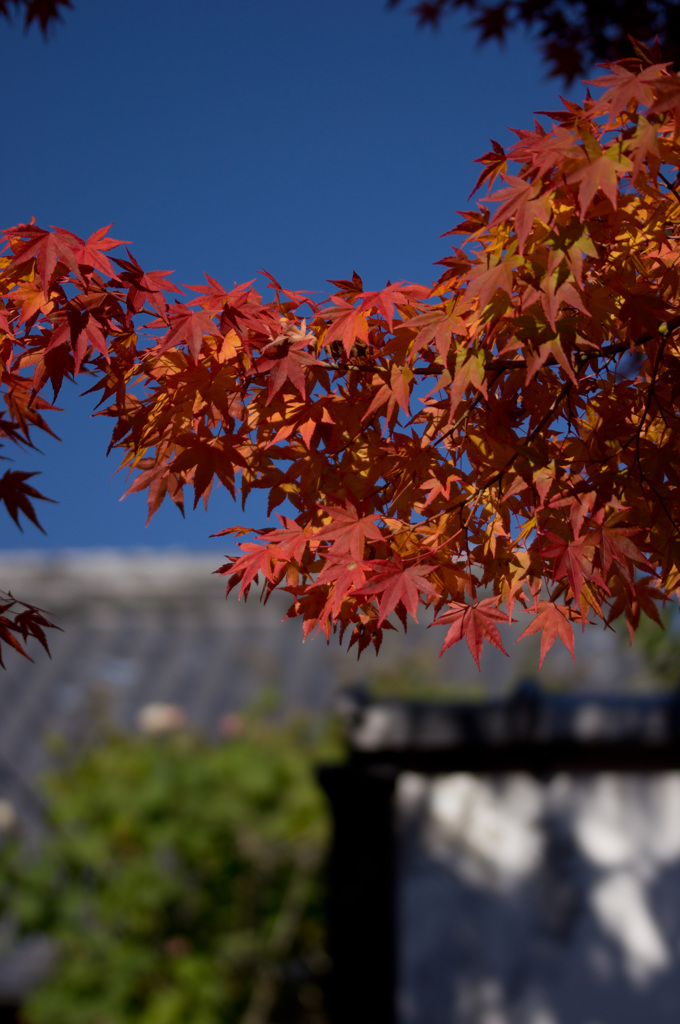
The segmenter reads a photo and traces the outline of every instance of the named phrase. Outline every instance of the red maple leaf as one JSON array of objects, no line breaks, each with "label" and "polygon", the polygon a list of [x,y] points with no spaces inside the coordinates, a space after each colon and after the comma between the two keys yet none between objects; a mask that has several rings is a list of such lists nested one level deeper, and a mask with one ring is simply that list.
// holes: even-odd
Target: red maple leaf
[{"label": "red maple leaf", "polygon": [[110,359],[106,338],[102,330],[102,324],[86,310],[71,307],[63,314],[59,314],[54,329],[46,335],[50,339],[44,350],[45,355],[63,345],[70,345],[73,354],[75,374],[80,372],[81,366],[90,345],[98,351],[108,363]]},{"label": "red maple leaf", "polygon": [[357,592],[362,595],[381,594],[378,612],[378,625],[380,626],[391,612],[395,610],[400,603],[417,622],[417,609],[422,592],[436,597],[437,591],[426,577],[434,570],[434,566],[428,566],[420,564],[406,566],[400,557],[396,556],[391,560],[375,560],[367,564],[372,568],[378,567],[378,571],[371,574],[371,579]]},{"label": "red maple leaf", "polygon": [[239,548],[245,553],[240,556],[233,557],[231,561],[220,567],[217,571],[218,575],[230,576],[227,585],[227,595],[240,581],[239,599],[243,596],[247,597],[252,582],[262,573],[269,583],[273,583],[275,579],[275,572],[276,558],[269,545],[255,542],[244,542],[239,544]]},{"label": "red maple leaf", "polygon": [[464,321],[448,308],[444,307],[434,309],[409,319],[406,325],[409,329],[419,328],[413,343],[413,347],[416,352],[428,347],[433,343],[442,360],[446,360],[452,343],[452,337],[455,332],[462,332],[465,328]]},{"label": "red maple leaf", "polygon": [[496,140],[490,139],[493,149],[474,161],[484,165],[484,169],[481,173],[469,198],[486,182],[489,187],[498,175],[506,170],[507,164],[507,156],[502,146]]},{"label": "red maple leaf", "polygon": [[[277,513],[277,517],[282,525],[280,529],[268,530],[265,535],[269,544],[276,543],[278,553],[287,560],[298,563],[302,558],[310,540],[310,535],[304,526],[289,518]],[[231,531],[222,531],[226,533]]]},{"label": "red maple leaf", "polygon": [[362,302],[357,311],[363,313],[375,309],[382,315],[387,323],[389,331],[393,332],[393,321],[396,304],[405,305],[416,300],[427,298],[429,290],[417,285],[409,284],[403,281],[393,284],[389,283],[385,288],[378,292],[365,292],[361,293]]},{"label": "red maple leaf", "polygon": [[597,529],[599,540],[600,559],[604,576],[608,577],[615,562],[619,566],[621,573],[630,587],[633,583],[633,566],[637,565],[650,570],[652,565],[632,541],[630,537],[640,531],[632,528],[609,526],[605,524]]},{"label": "red maple leaf", "polygon": [[41,532],[45,532],[36,515],[31,499],[37,499],[51,502],[55,500],[46,497],[26,482],[38,473],[32,472],[25,472],[14,470],[7,470],[0,479],[0,502],[3,502],[8,513],[20,530],[23,530],[18,516],[22,514],[34,524]]},{"label": "red maple leaf", "polygon": [[335,557],[343,555],[349,556],[353,561],[362,561],[364,556],[364,548],[367,540],[382,541],[382,534],[377,524],[378,516],[374,514],[360,517],[355,506],[347,502],[345,508],[337,507],[327,507],[322,510],[333,518],[334,523],[321,528],[315,535],[315,541],[331,541],[330,553]]},{"label": "red maple leaf", "polygon": [[31,224],[23,224],[2,233],[6,237],[11,238],[18,234],[23,236],[23,241],[16,246],[14,257],[9,265],[9,270],[21,267],[35,258],[37,271],[40,278],[45,296],[48,295],[57,264],[61,262],[76,276],[79,270],[76,253],[84,244],[82,239],[70,232],[58,228],[48,231]]},{"label": "red maple leaf", "polygon": [[302,330],[303,337],[295,338],[290,335],[280,335],[266,345],[257,361],[254,373],[269,372],[268,404],[286,383],[290,382],[304,399],[306,395],[306,380],[305,369],[320,363],[308,349],[309,341],[304,335],[304,326]]},{"label": "red maple leaf", "polygon": [[[187,305],[180,303],[172,303],[169,314],[169,328],[166,334],[159,340],[158,351],[159,355],[185,342],[195,363],[199,356],[204,335],[216,335],[220,333],[217,326],[207,313],[190,309]],[[149,326],[157,326],[163,321],[153,321]]]},{"label": "red maple leaf", "polygon": [[88,239],[75,250],[75,256],[79,266],[83,266],[98,270],[109,276],[113,276],[113,270],[110,260],[103,253],[124,244],[129,244],[127,240],[120,240],[107,237],[107,233],[113,224],[109,224],[91,234]]},{"label": "red maple leaf", "polygon": [[[597,105],[602,107],[603,111],[609,112],[613,109],[625,109],[631,102],[643,106],[649,106],[654,98],[654,91],[651,84],[662,84],[663,65],[655,64],[634,73],[622,65],[612,65],[609,69],[610,73],[596,79],[599,88],[608,87],[605,92],[598,98]],[[591,80],[584,80],[586,84],[596,84]]]},{"label": "red maple leaf", "polygon": [[323,569],[319,574],[315,582],[308,588],[309,592],[314,592],[318,586],[329,586],[329,594],[326,602],[318,617],[318,627],[324,629],[329,617],[337,617],[343,602],[350,594],[357,595],[365,582],[367,564],[362,562],[349,561],[346,556],[339,556],[335,557],[328,555]]},{"label": "red maple leaf", "polygon": [[[24,645],[30,637],[36,638],[49,655],[49,650],[45,633],[45,628],[62,629],[47,619],[41,609],[17,600],[9,593],[0,595],[0,666],[5,667],[2,657],[2,645],[7,643],[29,661],[34,661],[27,652]],[[21,637],[23,644],[16,638]]]},{"label": "red maple leaf", "polygon": [[128,308],[134,313],[139,312],[147,302],[161,317],[165,319],[167,306],[164,294],[166,292],[181,293],[181,289],[166,279],[173,271],[155,271],[145,272],[128,250],[128,261],[114,258],[114,262],[123,270],[117,277],[126,285],[128,290],[127,299]]},{"label": "red maple leaf", "polygon": [[339,308],[322,310],[319,315],[325,320],[331,320],[331,324],[326,331],[323,342],[325,347],[329,346],[333,341],[340,340],[348,357],[357,340],[368,344],[368,329],[365,315],[350,303],[333,295],[332,300]]},{"label": "red maple leaf", "polygon": [[519,245],[519,253],[523,252],[526,240],[536,219],[549,220],[550,208],[547,198],[541,196],[541,183],[527,180],[504,174],[503,178],[508,186],[486,197],[488,201],[500,203],[489,223],[489,228],[504,220],[514,219]]},{"label": "red maple leaf", "polygon": [[201,436],[188,432],[177,436],[176,443],[182,449],[169,465],[170,470],[181,478],[187,477],[194,487],[194,499],[193,508],[197,506],[199,499],[203,496],[206,502],[212,488],[213,477],[216,477],[235,499],[234,474],[234,466],[246,467],[247,463],[238,449],[239,439],[235,434],[215,437],[209,434]]},{"label": "red maple leaf", "polygon": [[589,156],[567,178],[569,183],[579,183],[579,201],[582,219],[584,218],[598,189],[603,191],[615,209],[617,206],[619,184],[618,180],[620,176],[633,168],[629,159],[620,153],[619,148],[611,146],[596,156]]},{"label": "red maple leaf", "polygon": [[570,541],[565,540],[549,531],[546,535],[553,543],[548,546],[540,545],[541,556],[548,559],[555,558],[553,569],[553,580],[557,581],[564,578],[568,580],[575,600],[578,604],[585,579],[591,580],[607,590],[604,580],[593,564],[595,548],[592,536],[584,535]]},{"label": "red maple leaf", "polygon": [[549,601],[540,601],[537,606],[535,617],[516,642],[529,635],[542,631],[539,667],[540,668],[547,653],[552,646],[558,636],[570,652],[574,661],[574,634],[568,611],[564,606],[556,605]]},{"label": "red maple leaf", "polygon": [[513,271],[523,262],[520,256],[511,256],[498,261],[494,266],[487,267],[486,263],[477,263],[469,273],[469,283],[466,296],[471,297],[479,293],[479,308],[484,309],[496,291],[503,291],[507,296],[512,296],[514,285]]},{"label": "red maple leaf", "polygon": [[449,648],[464,638],[479,670],[480,658],[484,639],[491,643],[506,655],[496,622],[508,622],[508,616],[499,609],[497,599],[490,597],[472,605],[457,601],[450,602],[448,611],[434,619],[430,625],[451,624],[441,649],[440,656]]},{"label": "red maple leaf", "polygon": [[390,369],[390,382],[384,384],[380,387],[363,417],[363,421],[370,420],[375,411],[387,404],[386,418],[388,422],[392,420],[392,416],[397,407],[401,408],[404,413],[409,414],[410,386],[413,380],[413,373],[409,367],[393,364]]}]

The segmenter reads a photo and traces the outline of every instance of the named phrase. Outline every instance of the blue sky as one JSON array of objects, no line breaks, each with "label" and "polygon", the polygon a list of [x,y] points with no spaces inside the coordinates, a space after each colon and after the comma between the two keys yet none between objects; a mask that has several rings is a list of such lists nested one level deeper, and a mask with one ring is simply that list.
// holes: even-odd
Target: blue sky
[{"label": "blue sky", "polygon": [[[438,237],[455,223],[480,170],[472,161],[488,149],[489,138],[510,142],[508,126],[531,127],[533,111],[558,107],[559,83],[546,79],[538,54],[526,37],[514,36],[506,46],[478,48],[462,17],[448,19],[438,33],[417,30],[407,6],[388,13],[382,0],[258,0],[75,0],[76,7],[44,42],[38,33],[0,22],[5,87],[0,121],[4,146],[2,227],[35,218],[42,227],[53,223],[85,236],[113,220],[115,236],[132,241],[131,250],[146,269],[175,269],[178,283],[201,282],[206,271],[227,285],[252,279],[263,266],[288,287],[325,294],[327,279],[348,277],[355,268],[370,289],[403,278],[428,283],[438,274],[432,263],[447,253],[447,240]],[[145,497],[137,494],[118,502],[126,484],[114,456],[105,458],[109,429],[106,420],[90,418],[92,404],[79,387],[63,391],[54,425],[63,442],[41,441],[43,455],[16,458],[16,467],[41,471],[33,483],[59,503],[38,508],[47,536],[27,524],[21,535],[2,510],[2,549],[32,548],[174,546],[223,552],[225,541],[208,539],[211,533],[237,523],[264,525],[263,505],[249,504],[244,515],[221,488],[215,491],[208,514],[198,510],[183,521],[174,507],[163,508],[145,530]],[[579,98],[585,87],[576,85],[568,95]]]}]

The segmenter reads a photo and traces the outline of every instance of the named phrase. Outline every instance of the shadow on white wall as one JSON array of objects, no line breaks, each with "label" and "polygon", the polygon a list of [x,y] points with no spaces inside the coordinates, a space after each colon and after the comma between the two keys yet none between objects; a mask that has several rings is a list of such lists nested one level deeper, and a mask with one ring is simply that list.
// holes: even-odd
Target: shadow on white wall
[{"label": "shadow on white wall", "polygon": [[400,918],[399,1024],[645,1024],[677,1024],[680,1002],[680,772],[644,776],[603,773],[588,777],[558,774],[545,783],[520,773],[486,779],[463,773],[432,778],[404,773],[398,785]]}]

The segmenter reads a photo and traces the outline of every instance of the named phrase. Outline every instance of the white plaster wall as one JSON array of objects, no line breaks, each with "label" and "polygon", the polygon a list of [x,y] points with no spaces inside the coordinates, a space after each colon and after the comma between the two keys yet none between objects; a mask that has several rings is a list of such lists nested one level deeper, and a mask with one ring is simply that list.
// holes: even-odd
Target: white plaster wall
[{"label": "white plaster wall", "polygon": [[462,774],[431,779],[405,773],[400,779],[397,797],[399,824],[399,1024],[676,1024],[680,1019],[680,773],[628,776],[602,773],[588,778],[560,775],[543,784],[526,775],[511,774],[493,780]]}]

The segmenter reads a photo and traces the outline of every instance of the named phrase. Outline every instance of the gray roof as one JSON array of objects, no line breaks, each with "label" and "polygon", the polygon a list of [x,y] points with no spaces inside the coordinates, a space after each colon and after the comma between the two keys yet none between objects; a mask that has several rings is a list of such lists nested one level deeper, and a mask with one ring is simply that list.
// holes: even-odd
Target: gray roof
[{"label": "gray roof", "polygon": [[[0,672],[0,776],[0,791],[14,774],[13,790],[30,781],[47,765],[44,738],[53,732],[75,738],[90,728],[94,712],[103,708],[122,728],[134,728],[140,709],[153,701],[181,705],[191,726],[213,734],[221,716],[249,703],[267,686],[279,691],[282,708],[303,707],[316,711],[329,710],[339,689],[379,672],[408,674],[411,679],[451,686],[455,694],[481,682],[470,655],[461,644],[437,658],[444,632],[416,626],[387,636],[378,660],[368,651],[358,662],[355,654],[320,636],[302,643],[300,620],[283,621],[290,600],[287,594],[276,594],[263,606],[254,593],[246,603],[233,594],[224,601],[225,581],[213,573],[217,565],[214,555],[152,550],[126,551],[113,550],[53,553],[0,553],[0,585],[18,598],[33,602],[53,613],[64,632],[50,631],[51,660],[37,644],[32,648],[33,664],[11,650],[6,653],[7,672]],[[559,645],[545,662],[550,678],[579,686],[610,688],[640,676],[640,665],[613,636],[595,628],[581,636],[576,666]],[[514,656],[509,659],[488,645],[482,657],[482,680],[492,694],[500,694],[537,664],[537,644],[511,646],[521,626],[506,629],[505,645]]]}]

